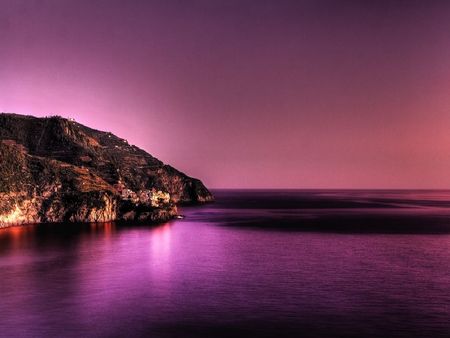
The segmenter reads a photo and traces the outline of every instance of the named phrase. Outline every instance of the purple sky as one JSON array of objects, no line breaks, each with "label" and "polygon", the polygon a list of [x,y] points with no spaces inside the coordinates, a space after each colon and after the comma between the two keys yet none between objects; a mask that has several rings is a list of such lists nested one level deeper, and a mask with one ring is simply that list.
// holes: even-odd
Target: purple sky
[{"label": "purple sky", "polygon": [[135,1],[0,0],[0,111],[42,116],[56,114],[74,118],[85,125],[115,133],[190,175],[201,178],[209,187],[276,188],[450,188],[450,1],[348,1],[181,0]]}]

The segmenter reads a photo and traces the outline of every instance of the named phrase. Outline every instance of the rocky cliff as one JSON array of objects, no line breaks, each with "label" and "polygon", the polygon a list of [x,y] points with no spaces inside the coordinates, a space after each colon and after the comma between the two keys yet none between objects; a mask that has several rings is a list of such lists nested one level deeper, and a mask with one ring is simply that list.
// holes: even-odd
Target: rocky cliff
[{"label": "rocky cliff", "polygon": [[40,118],[11,114],[0,114],[0,227],[16,224],[46,222],[97,222],[117,220],[164,221],[177,215],[176,204],[181,203],[200,203],[212,201],[213,197],[200,180],[192,178],[163,163],[141,149],[110,133],[91,129],[74,121],[58,117]]}]

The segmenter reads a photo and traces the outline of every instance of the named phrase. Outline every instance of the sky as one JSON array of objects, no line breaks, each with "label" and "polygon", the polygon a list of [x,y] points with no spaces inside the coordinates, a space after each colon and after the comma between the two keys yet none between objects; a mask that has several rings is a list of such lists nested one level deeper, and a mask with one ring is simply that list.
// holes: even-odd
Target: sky
[{"label": "sky", "polygon": [[450,1],[278,0],[160,0],[156,1],[102,0],[0,0],[0,111],[40,116],[59,115],[72,118],[93,128],[112,132],[189,175],[200,178],[209,188],[450,188]]}]

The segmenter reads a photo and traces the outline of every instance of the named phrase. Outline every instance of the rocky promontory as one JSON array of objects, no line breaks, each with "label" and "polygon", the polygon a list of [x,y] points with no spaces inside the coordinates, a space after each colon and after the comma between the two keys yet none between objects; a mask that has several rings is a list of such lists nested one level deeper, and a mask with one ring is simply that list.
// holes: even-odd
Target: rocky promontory
[{"label": "rocky promontory", "polygon": [[167,220],[177,215],[176,205],[180,203],[201,203],[213,201],[213,197],[200,180],[192,178],[170,166],[163,163],[143,150],[110,133],[89,128],[74,121],[57,116],[44,118],[2,113],[0,117],[0,227],[26,223],[61,222],[143,221],[158,222]]}]

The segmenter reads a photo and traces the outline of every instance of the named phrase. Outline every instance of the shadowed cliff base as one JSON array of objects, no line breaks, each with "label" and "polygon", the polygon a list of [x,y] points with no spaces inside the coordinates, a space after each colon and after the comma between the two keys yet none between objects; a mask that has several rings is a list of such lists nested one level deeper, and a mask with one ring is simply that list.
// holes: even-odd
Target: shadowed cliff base
[{"label": "shadowed cliff base", "polygon": [[50,222],[97,222],[120,221],[143,221],[158,222],[165,221],[177,215],[177,204],[195,204],[213,201],[213,197],[200,180],[192,178],[170,166],[166,165],[143,150],[110,133],[92,129],[70,120],[59,117],[38,118],[13,114],[0,114],[0,227],[19,224]]}]

